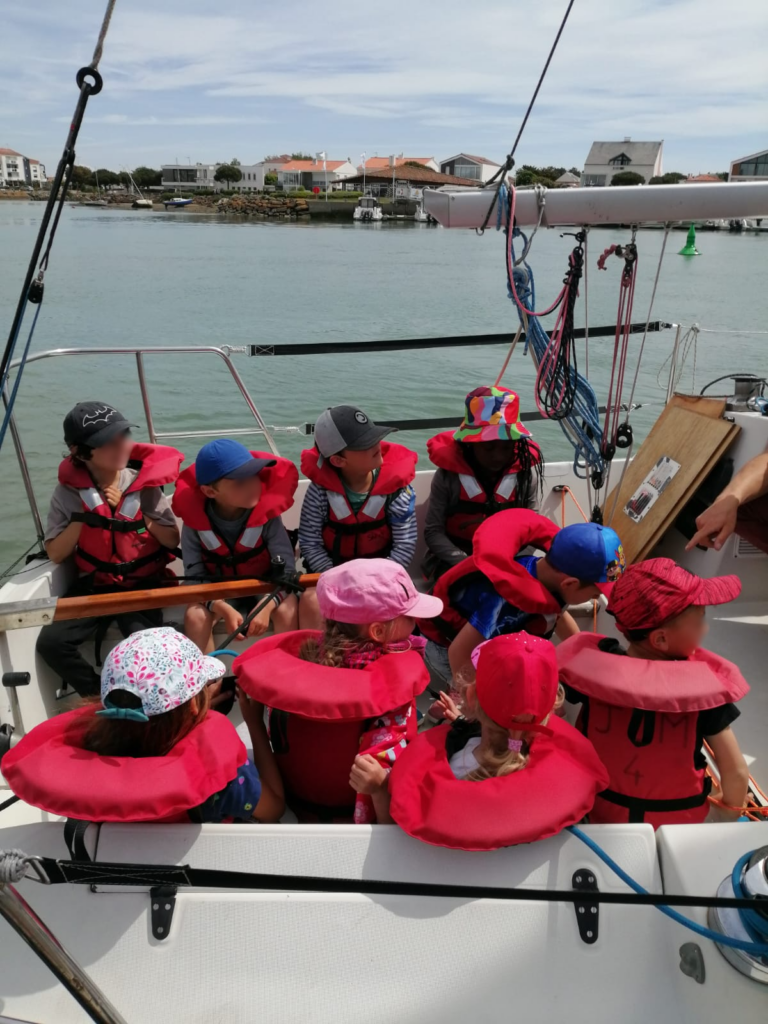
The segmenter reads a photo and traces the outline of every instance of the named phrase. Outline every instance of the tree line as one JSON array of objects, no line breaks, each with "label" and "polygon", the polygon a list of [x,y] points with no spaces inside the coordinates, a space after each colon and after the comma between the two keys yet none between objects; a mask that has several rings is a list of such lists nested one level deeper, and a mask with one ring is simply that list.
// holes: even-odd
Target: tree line
[{"label": "tree line", "polygon": [[[516,186],[542,185],[548,187],[553,187],[558,178],[566,172],[566,168],[551,166],[541,167],[525,164],[520,167],[515,176],[515,182]],[[613,175],[610,182],[611,186],[621,186],[646,184],[646,179],[636,171],[624,170]],[[678,172],[669,172],[662,175],[651,177],[647,183],[652,185],[663,184],[676,184],[687,179],[688,175]],[[581,170],[572,166],[569,171],[577,177],[581,177]],[[716,176],[724,180],[728,180],[728,172],[718,172]]]},{"label": "tree line", "polygon": [[[158,169],[140,166],[131,171],[116,171],[106,168],[93,169],[82,165],[74,165],[72,173],[72,185],[77,188],[104,187],[122,185],[130,189],[131,176],[139,189],[162,185],[162,172]],[[242,179],[241,163],[236,157],[232,160],[219,164],[214,175],[214,180],[219,183],[234,184]],[[313,156],[302,152],[290,153],[290,160],[312,160]],[[265,184],[277,184],[277,174],[266,174]],[[266,161],[283,159],[266,157]]]}]

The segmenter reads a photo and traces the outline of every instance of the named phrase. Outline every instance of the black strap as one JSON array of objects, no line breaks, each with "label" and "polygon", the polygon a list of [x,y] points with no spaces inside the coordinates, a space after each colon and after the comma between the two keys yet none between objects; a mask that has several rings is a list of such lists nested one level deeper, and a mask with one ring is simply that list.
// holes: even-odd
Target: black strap
[{"label": "black strap", "polygon": [[161,548],[148,554],[126,562],[120,563],[108,562],[97,558],[82,548],[78,546],[77,555],[94,567],[95,571],[104,573],[114,576],[124,577],[147,565],[157,563],[164,567],[167,563],[166,556],[167,549]]},{"label": "black strap", "polygon": [[645,814],[670,812],[693,809],[705,803],[712,789],[712,779],[707,776],[704,780],[702,791],[692,796],[672,799],[647,799],[629,796],[610,789],[603,790],[598,796],[612,803],[628,809],[630,813],[629,821],[634,824],[643,822]]},{"label": "black strap", "polygon": [[627,735],[631,743],[637,747],[644,747],[650,745],[654,738],[656,714],[652,711],[637,708],[633,709],[627,731]]},{"label": "black strap", "polygon": [[371,520],[368,522],[359,522],[346,524],[335,521],[329,521],[327,525],[336,533],[343,536],[356,535],[373,531],[378,529],[387,528],[387,523],[385,519],[379,520]]},{"label": "black strap", "polygon": [[259,555],[265,549],[266,545],[261,539],[254,548],[240,552],[232,552],[226,555],[222,555],[215,552],[207,551],[203,552],[203,558],[204,562],[209,562],[215,565],[234,569],[242,563],[246,562]]},{"label": "black strap", "polygon": [[510,500],[500,501],[493,499],[488,499],[482,502],[478,502],[460,498],[449,506],[446,513],[446,519],[457,513],[462,513],[473,514],[480,513],[486,518],[501,511],[519,508],[521,507],[518,502]]},{"label": "black strap", "polygon": [[366,894],[468,899],[497,899],[505,901],[587,903],[605,904],[755,909],[754,899],[624,892],[607,892],[463,885],[426,882],[387,881],[261,873],[248,873],[217,869],[202,869],[185,866],[99,862],[64,861],[44,857],[36,861],[46,873],[51,884],[73,884],[131,886],[145,888],[161,885],[170,885],[222,889]]},{"label": "black strap", "polygon": [[286,793],[286,801],[288,805],[297,815],[300,813],[316,817],[321,824],[331,824],[341,818],[352,819],[354,814],[354,802],[341,806],[332,806],[320,804],[300,798],[291,793]]},{"label": "black strap", "polygon": [[7,808],[11,806],[20,800],[19,796],[13,795],[1,803],[0,804],[0,812]]},{"label": "black strap", "polygon": [[102,516],[94,512],[74,512],[69,519],[73,522],[79,522],[92,527],[112,533],[130,533],[143,531],[147,528],[144,519],[134,520],[123,520]]},{"label": "black strap", "polygon": [[92,862],[85,843],[85,835],[92,822],[71,818],[67,818],[64,828],[64,839],[71,856],[74,861]]}]

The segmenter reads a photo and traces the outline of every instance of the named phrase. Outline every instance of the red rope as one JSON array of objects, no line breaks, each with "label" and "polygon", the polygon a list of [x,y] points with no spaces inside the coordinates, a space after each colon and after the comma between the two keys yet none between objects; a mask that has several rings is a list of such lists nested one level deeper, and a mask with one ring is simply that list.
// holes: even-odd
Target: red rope
[{"label": "red rope", "polygon": [[[633,257],[625,260],[620,286],[612,366],[603,434],[605,442],[609,441],[615,448],[621,411],[621,404],[629,347],[629,340],[637,272],[638,258],[635,250]],[[606,249],[598,261],[598,268],[604,271],[606,258],[618,250],[623,255],[627,247],[623,251],[620,246],[613,245]]]}]

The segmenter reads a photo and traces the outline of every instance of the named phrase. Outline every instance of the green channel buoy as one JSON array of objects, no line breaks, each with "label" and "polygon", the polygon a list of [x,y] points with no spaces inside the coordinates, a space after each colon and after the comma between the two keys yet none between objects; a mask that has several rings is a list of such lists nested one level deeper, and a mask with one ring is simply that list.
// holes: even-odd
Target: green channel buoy
[{"label": "green channel buoy", "polygon": [[695,226],[691,224],[688,231],[686,243],[683,248],[679,251],[678,255],[689,256],[695,256],[700,255],[695,243],[696,237]]}]

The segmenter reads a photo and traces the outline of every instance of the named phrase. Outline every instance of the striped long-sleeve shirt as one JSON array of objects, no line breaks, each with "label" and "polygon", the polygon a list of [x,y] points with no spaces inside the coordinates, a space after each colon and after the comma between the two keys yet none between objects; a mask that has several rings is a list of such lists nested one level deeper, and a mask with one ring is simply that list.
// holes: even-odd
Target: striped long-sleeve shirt
[{"label": "striped long-sleeve shirt", "polygon": [[[323,572],[333,566],[333,561],[323,542],[322,532],[329,519],[329,504],[327,490],[311,481],[306,491],[302,505],[299,530],[299,544],[306,571],[313,573]],[[415,494],[410,484],[398,492],[388,503],[386,509],[386,519],[392,530],[392,548],[388,557],[407,568],[412,559],[415,551],[417,537],[417,528],[415,510]]]}]

